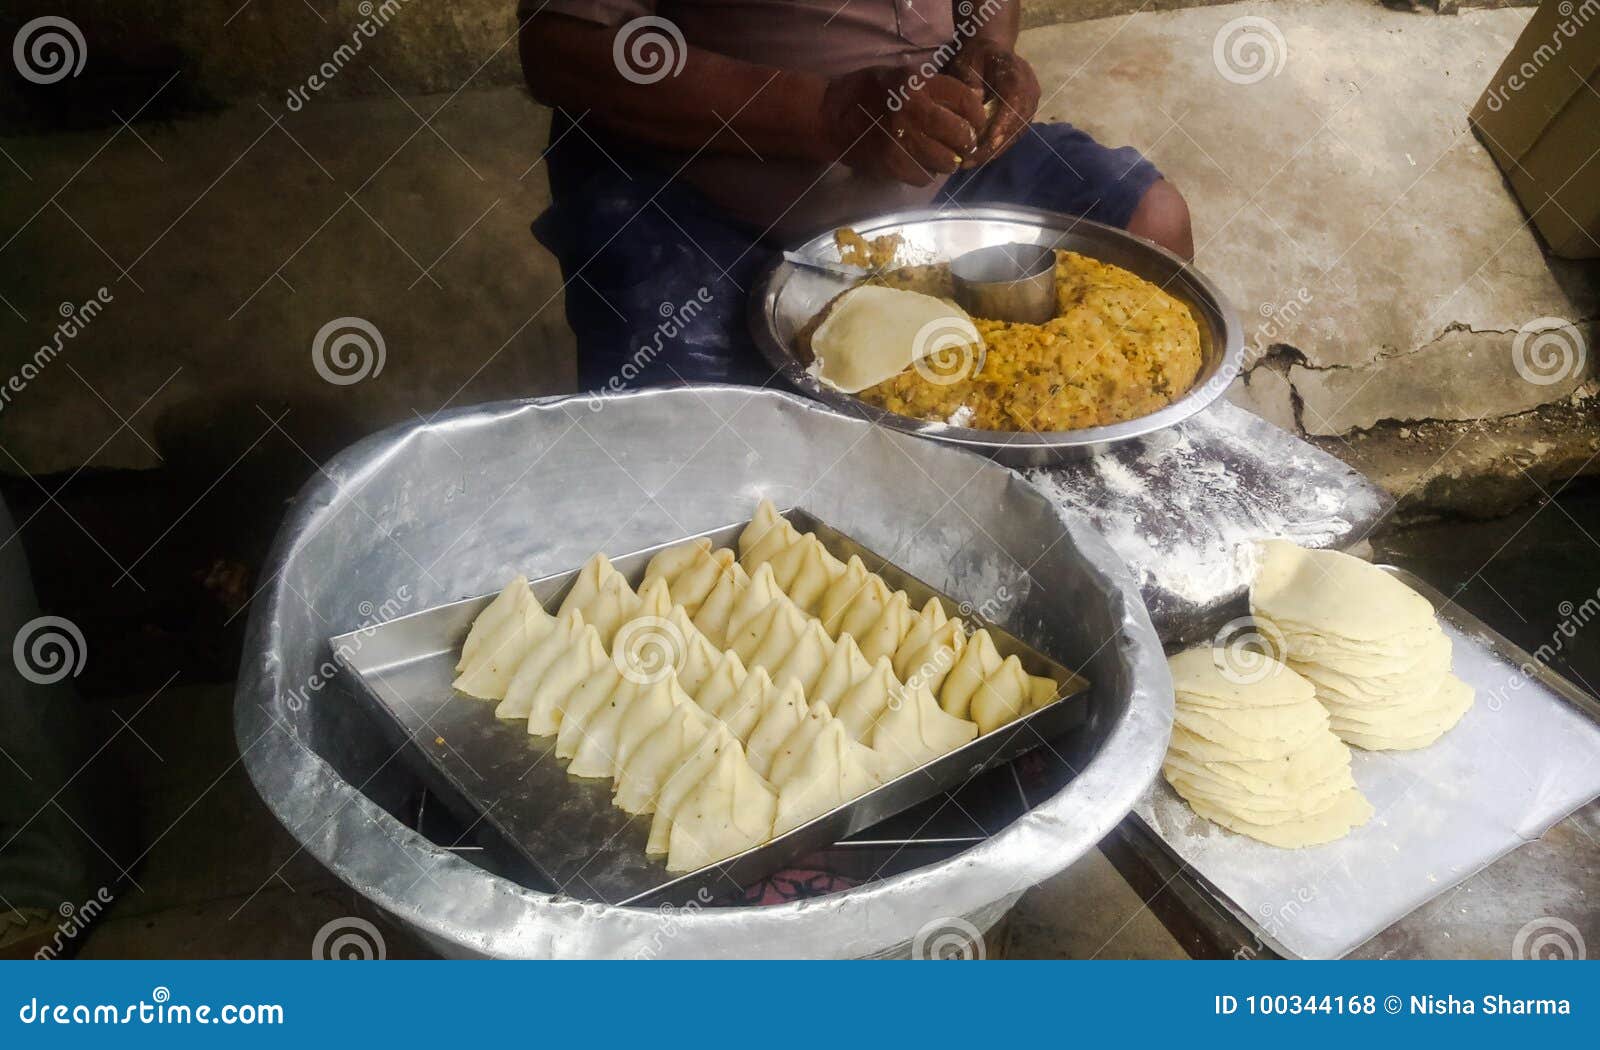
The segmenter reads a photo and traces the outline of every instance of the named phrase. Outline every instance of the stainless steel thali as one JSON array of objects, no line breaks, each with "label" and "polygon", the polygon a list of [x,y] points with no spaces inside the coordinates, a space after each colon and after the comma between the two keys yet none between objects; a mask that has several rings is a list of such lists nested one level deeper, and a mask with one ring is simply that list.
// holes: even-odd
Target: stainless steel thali
[{"label": "stainless steel thali", "polygon": [[[752,336],[771,365],[796,389],[835,409],[901,431],[976,451],[1013,466],[1042,466],[1083,458],[1118,442],[1169,427],[1194,415],[1220,396],[1242,368],[1243,332],[1235,311],[1215,285],[1178,256],[1122,230],[1074,216],[1032,208],[987,206],[897,212],[853,224],[851,228],[867,238],[899,233],[903,241],[895,265],[945,261],[970,250],[1002,243],[1050,244],[1119,266],[1165,289],[1190,307],[1200,330],[1204,364],[1193,388],[1170,405],[1148,416],[1104,426],[1048,433],[1022,433],[974,429],[915,419],[889,412],[825,385],[809,374],[794,352],[794,335],[832,299],[855,281],[777,258],[762,274],[751,294],[749,320]],[[815,263],[839,264],[840,256],[830,232],[797,245],[790,254]]]}]

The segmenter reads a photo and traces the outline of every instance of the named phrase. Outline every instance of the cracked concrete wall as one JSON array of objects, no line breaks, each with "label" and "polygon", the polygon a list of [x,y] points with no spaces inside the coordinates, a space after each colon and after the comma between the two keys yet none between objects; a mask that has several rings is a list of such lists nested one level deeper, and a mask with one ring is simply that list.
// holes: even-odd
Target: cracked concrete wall
[{"label": "cracked concrete wall", "polygon": [[[1313,368],[1297,362],[1288,368],[1287,381],[1300,406],[1299,423],[1309,435],[1330,436],[1368,429],[1384,421],[1408,422],[1432,419],[1464,421],[1517,415],[1571,397],[1592,373],[1592,362],[1578,359],[1579,350],[1593,344],[1595,325],[1552,330],[1546,351],[1535,355],[1526,338],[1519,354],[1517,331],[1485,332],[1456,327],[1407,353],[1377,358],[1362,366]],[[1566,343],[1565,354],[1555,343]]]}]

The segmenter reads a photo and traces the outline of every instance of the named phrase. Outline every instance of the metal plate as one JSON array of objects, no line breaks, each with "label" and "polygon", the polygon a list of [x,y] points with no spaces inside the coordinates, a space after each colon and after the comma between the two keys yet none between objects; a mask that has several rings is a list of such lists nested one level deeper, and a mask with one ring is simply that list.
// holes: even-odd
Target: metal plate
[{"label": "metal plate", "polygon": [[[988,628],[1002,657],[1015,654],[1029,674],[1048,675],[1063,684],[1060,700],[967,744],[777,838],[716,865],[685,874],[668,873],[663,860],[644,853],[651,820],[628,815],[612,804],[611,782],[570,776],[552,751],[550,738],[530,738],[520,722],[495,719],[492,705],[452,693],[453,665],[468,628],[494,594],[443,605],[329,640],[337,660],[355,676],[363,695],[409,744],[408,755],[425,760],[420,771],[451,808],[469,807],[530,863],[545,885],[564,895],[619,905],[685,904],[722,898],[786,866],[790,861],[876,825],[919,804],[970,784],[977,776],[1085,723],[1090,699],[1076,696],[1088,686],[1081,677],[975,613],[960,597],[943,594],[799,508],[785,512],[800,531],[813,533],[841,561],[857,554],[894,589],[906,591],[917,609],[935,595],[975,625]],[[633,586],[640,583],[651,556],[692,536],[678,538],[612,560]],[[533,581],[534,595],[549,609],[560,605],[579,569]],[[717,547],[734,545],[745,522],[703,532]]]},{"label": "metal plate", "polygon": [[1600,794],[1600,704],[1417,577],[1398,568],[1383,566],[1432,603],[1453,645],[1453,672],[1476,689],[1476,702],[1460,722],[1431,747],[1409,752],[1370,752],[1352,748],[1354,781],[1377,810],[1371,821],[1335,843],[1299,850],[1280,850],[1233,833],[1196,816],[1160,777],[1133,811],[1263,943],[1282,955],[1307,958],[1340,958],[1399,919],[1547,829]]},{"label": "metal plate", "polygon": [[[809,374],[793,350],[795,334],[833,298],[854,285],[854,281],[777,258],[766,268],[753,289],[748,320],[755,343],[789,384],[830,407],[895,429],[970,449],[1015,466],[1042,466],[1083,458],[1127,439],[1169,427],[1195,414],[1220,396],[1237,375],[1243,360],[1243,330],[1233,309],[1216,286],[1181,258],[1125,231],[1074,216],[1034,208],[989,206],[943,210],[902,211],[851,225],[868,239],[895,233],[904,238],[895,265],[946,261],[973,249],[1005,243],[1052,245],[1117,265],[1165,289],[1190,307],[1200,331],[1204,363],[1192,389],[1168,406],[1146,416],[1105,426],[1049,433],[1024,433],[983,430],[915,419],[892,413],[825,385]],[[837,263],[840,255],[830,233],[798,245],[791,254],[818,262]]]}]

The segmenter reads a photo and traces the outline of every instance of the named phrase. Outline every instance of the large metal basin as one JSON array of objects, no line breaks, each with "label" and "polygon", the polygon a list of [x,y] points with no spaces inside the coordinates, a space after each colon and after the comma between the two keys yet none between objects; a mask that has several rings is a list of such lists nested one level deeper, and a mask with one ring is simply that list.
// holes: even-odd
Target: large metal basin
[{"label": "large metal basin", "polygon": [[[1014,474],[981,458],[838,415],[797,396],[738,387],[704,387],[487,405],[374,435],[336,457],[298,498],[278,538],[254,609],[236,696],[236,731],[244,762],[261,796],[305,849],[358,891],[448,954],[500,956],[869,956],[901,953],[930,921],[959,916],[981,929],[994,922],[1024,889],[1069,865],[1128,812],[1158,768],[1171,724],[1170,682],[1159,644],[1128,571],[1099,536],[1074,512],[1060,512]],[[963,597],[1032,645],[1078,667],[1093,683],[1089,724],[1051,743],[1079,773],[1064,789],[983,843],[953,858],[803,904],[686,910],[615,907],[537,892],[430,841],[397,818],[418,784],[334,670],[327,638],[374,622],[496,589],[516,570],[537,577],[579,565],[595,548],[621,553],[744,518],[762,494],[781,504],[802,503],[932,585]]]},{"label": "large metal basin", "polygon": [[[1125,231],[1071,215],[1030,208],[996,206],[896,212],[851,225],[866,238],[898,233],[904,238],[897,265],[946,261],[973,249],[1008,243],[1041,244],[1070,250],[1122,267],[1158,285],[1190,307],[1200,331],[1204,364],[1194,386],[1182,397],[1153,414],[1106,426],[1045,433],[1023,433],[975,429],[915,419],[886,411],[819,382],[795,355],[795,334],[832,299],[854,282],[778,259],[764,270],[751,293],[749,323],[753,338],[769,362],[790,385],[832,408],[907,433],[976,451],[1013,466],[1043,466],[1084,458],[1119,442],[1174,425],[1194,415],[1220,396],[1241,370],[1244,333],[1235,312],[1218,288],[1183,259]],[[840,257],[831,234],[826,232],[792,249],[800,258],[819,263],[838,263]]]}]

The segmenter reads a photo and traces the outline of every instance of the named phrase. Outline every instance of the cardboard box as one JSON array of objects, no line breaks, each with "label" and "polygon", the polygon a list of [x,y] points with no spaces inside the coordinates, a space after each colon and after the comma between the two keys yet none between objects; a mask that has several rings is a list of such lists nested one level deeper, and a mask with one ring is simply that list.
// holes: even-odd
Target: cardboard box
[{"label": "cardboard box", "polygon": [[1571,258],[1600,258],[1600,0],[1543,0],[1468,118],[1477,134],[1508,179],[1516,195],[1555,255]]}]

